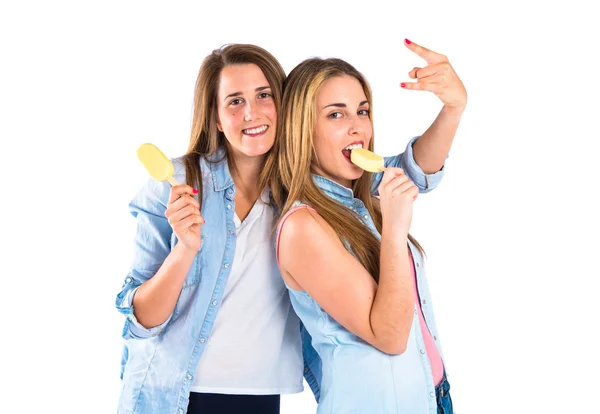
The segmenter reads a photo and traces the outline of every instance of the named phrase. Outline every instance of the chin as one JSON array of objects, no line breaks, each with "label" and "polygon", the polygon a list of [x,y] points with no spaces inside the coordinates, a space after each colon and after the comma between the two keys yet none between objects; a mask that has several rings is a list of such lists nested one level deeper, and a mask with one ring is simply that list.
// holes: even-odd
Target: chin
[{"label": "chin", "polygon": [[273,145],[270,145],[266,144],[264,145],[255,145],[248,147],[244,149],[244,153],[246,156],[253,157],[263,156],[269,152]]},{"label": "chin", "polygon": [[348,174],[348,179],[352,181],[356,180],[360,178],[361,178],[365,171],[362,169],[358,167],[353,167],[352,170],[352,172]]}]

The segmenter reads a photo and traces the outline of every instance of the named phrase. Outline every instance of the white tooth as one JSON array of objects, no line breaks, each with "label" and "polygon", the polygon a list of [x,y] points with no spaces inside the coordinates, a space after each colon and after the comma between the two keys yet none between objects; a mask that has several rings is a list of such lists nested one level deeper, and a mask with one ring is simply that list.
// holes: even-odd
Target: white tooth
[{"label": "white tooth", "polygon": [[245,130],[247,134],[257,134],[262,132],[266,130],[268,126],[264,125],[262,126],[257,128],[247,129]]}]

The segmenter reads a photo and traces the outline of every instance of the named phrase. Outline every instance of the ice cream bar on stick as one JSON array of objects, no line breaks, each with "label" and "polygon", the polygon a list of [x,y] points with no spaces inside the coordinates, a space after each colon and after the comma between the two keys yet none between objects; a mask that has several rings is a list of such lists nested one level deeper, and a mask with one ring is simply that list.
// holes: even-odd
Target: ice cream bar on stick
[{"label": "ice cream bar on stick", "polygon": [[173,177],[174,171],[174,167],[172,163],[164,154],[161,150],[154,145],[149,143],[147,143],[140,146],[137,151],[138,158],[151,176],[154,179],[161,182],[168,181],[173,186],[180,185]]},{"label": "ice cream bar on stick", "polygon": [[368,150],[360,148],[351,150],[350,160],[355,164],[364,170],[371,172],[382,172],[386,170],[384,166],[384,158]]}]

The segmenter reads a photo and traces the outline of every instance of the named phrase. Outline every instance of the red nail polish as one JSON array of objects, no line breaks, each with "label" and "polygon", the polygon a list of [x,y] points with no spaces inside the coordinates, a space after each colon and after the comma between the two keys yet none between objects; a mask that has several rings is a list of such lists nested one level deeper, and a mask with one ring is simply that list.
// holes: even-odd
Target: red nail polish
[{"label": "red nail polish", "polygon": [[409,39],[405,39],[405,41],[407,44],[411,44],[412,43]]},{"label": "red nail polish", "polygon": [[198,190],[194,189],[193,188],[193,193],[196,194],[198,193]]},{"label": "red nail polish", "polygon": [[407,87],[406,86],[406,84],[405,83],[401,83],[400,87],[401,86],[403,88]]}]

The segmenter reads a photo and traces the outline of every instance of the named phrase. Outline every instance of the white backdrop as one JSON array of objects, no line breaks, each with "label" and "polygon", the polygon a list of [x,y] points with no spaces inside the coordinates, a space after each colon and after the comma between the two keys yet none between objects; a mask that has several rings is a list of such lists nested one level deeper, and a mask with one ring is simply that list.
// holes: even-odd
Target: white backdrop
[{"label": "white backdrop", "polygon": [[[288,72],[303,59],[312,56],[343,57],[366,75],[373,87],[376,151],[386,156],[401,151],[412,136],[422,133],[436,116],[441,104],[429,93],[401,90],[398,85],[421,60],[401,44],[404,37],[447,55],[468,89],[469,103],[447,163],[445,179],[437,190],[418,199],[411,232],[428,251],[428,274],[457,413],[596,413],[600,365],[596,347],[599,227],[597,151],[598,146],[598,25],[593,13],[581,1],[425,2],[311,2],[168,2],[114,1],[1,2],[0,9],[0,111],[2,246],[0,301],[2,324],[0,363],[3,381],[0,412],[112,413],[116,411],[123,318],[113,306],[130,261],[134,222],[127,212],[127,203],[146,176],[134,153],[140,143],[153,142],[171,158],[184,153],[189,136],[194,82],[202,60],[212,49],[231,42],[255,43],[274,53]],[[282,414],[313,413],[316,405],[307,385],[303,394],[282,397]]]}]

